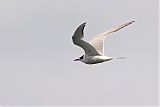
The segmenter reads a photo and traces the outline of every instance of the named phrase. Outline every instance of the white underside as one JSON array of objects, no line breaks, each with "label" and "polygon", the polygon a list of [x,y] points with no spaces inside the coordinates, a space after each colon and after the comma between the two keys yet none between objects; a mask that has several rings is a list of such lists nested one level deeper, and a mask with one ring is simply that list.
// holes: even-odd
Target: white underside
[{"label": "white underside", "polygon": [[111,60],[112,58],[113,60],[113,58],[105,56],[85,56],[83,60],[80,60],[83,62],[87,64],[95,64],[100,63]]}]

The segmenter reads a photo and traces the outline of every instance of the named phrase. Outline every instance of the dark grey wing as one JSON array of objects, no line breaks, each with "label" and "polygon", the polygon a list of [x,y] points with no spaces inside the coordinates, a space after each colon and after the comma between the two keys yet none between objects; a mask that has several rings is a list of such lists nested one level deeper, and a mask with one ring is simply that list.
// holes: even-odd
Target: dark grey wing
[{"label": "dark grey wing", "polygon": [[73,36],[72,37],[73,43],[78,46],[84,49],[85,53],[87,56],[91,56],[100,55],[97,51],[92,45],[88,43],[81,39],[84,37],[83,31],[86,24],[87,23],[84,23],[80,25],[76,30]]}]

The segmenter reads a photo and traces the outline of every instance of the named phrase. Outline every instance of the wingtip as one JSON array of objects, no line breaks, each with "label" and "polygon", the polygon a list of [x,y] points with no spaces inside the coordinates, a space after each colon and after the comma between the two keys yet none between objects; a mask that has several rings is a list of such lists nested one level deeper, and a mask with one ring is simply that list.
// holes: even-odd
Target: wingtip
[{"label": "wingtip", "polygon": [[134,20],[130,22],[132,23],[136,22],[134,21]]},{"label": "wingtip", "polygon": [[128,22],[128,24],[131,24],[135,22],[136,21],[132,21]]},{"label": "wingtip", "polygon": [[81,25],[86,25],[86,22],[85,22]]}]

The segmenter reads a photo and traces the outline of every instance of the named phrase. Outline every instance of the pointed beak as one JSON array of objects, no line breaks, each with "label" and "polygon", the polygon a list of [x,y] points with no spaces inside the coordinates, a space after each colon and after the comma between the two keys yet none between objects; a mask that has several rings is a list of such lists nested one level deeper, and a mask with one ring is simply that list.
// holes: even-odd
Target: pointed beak
[{"label": "pointed beak", "polygon": [[79,59],[75,59],[74,61],[81,61]]}]

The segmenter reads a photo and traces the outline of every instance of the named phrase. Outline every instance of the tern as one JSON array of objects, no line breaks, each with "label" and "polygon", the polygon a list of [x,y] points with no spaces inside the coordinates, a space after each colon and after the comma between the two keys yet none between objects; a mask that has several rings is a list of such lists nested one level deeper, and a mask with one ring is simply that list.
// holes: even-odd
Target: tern
[{"label": "tern", "polygon": [[82,48],[84,50],[85,54],[86,55],[83,55],[77,59],[73,60],[76,61],[80,61],[86,64],[95,64],[100,63],[114,59],[114,57],[109,57],[105,55],[104,54],[104,41],[105,37],[106,37],[110,34],[119,30],[131,24],[136,21],[130,21],[132,22],[125,23],[119,26],[117,26],[108,30],[103,33],[99,34],[94,37],[88,42],[84,41],[83,39],[84,35],[83,30],[84,32],[84,28],[86,24],[86,22],[82,24],[77,28],[72,37],[73,43],[78,46]]}]

